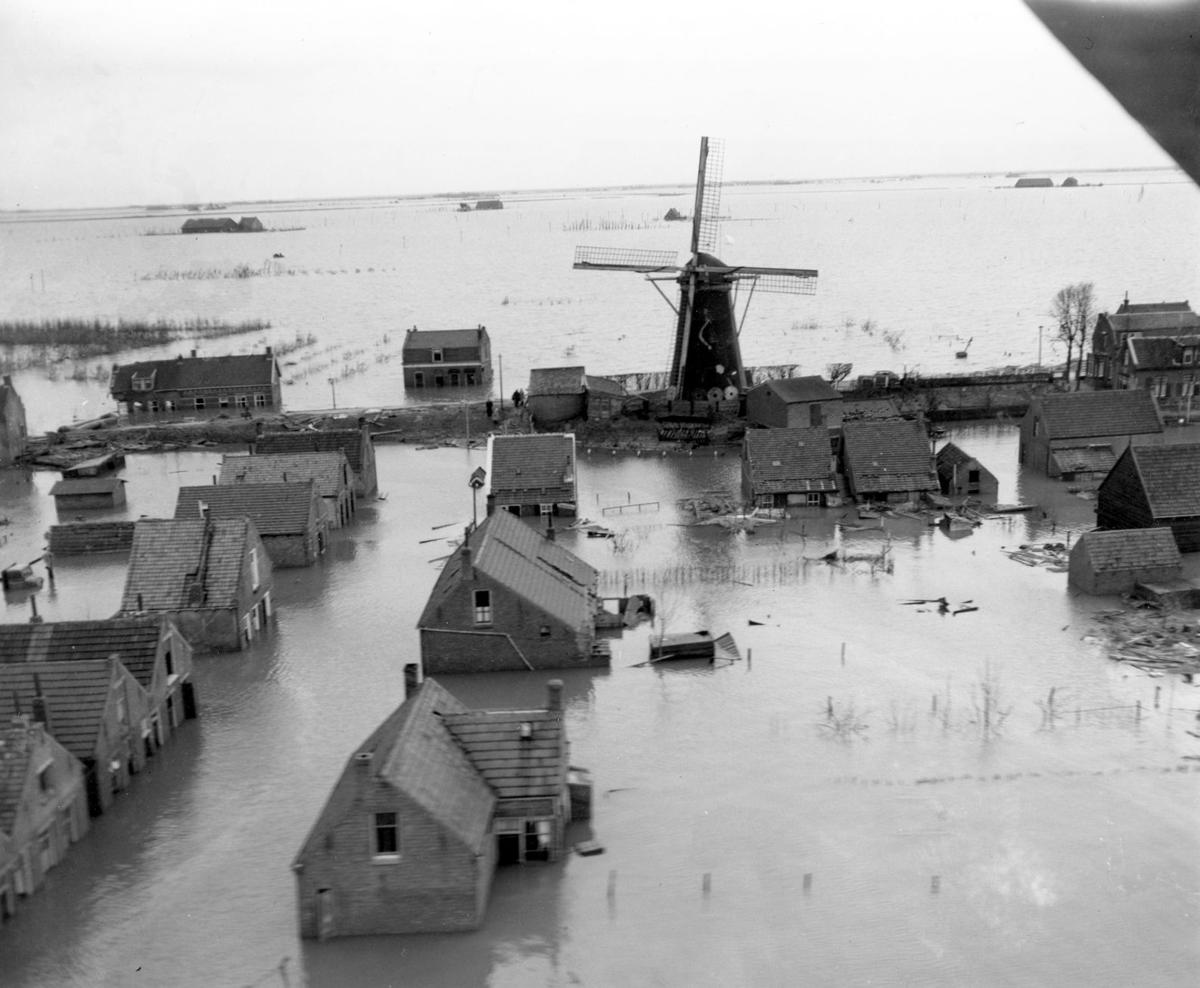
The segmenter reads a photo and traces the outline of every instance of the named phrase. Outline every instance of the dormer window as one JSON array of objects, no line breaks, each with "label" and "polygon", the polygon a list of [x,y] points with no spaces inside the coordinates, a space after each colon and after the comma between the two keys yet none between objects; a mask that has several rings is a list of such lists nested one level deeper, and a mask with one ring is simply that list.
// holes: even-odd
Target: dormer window
[{"label": "dormer window", "polygon": [[491,624],[493,619],[491,594],[490,590],[474,590],[473,595],[473,603],[474,623],[479,624]]},{"label": "dormer window", "polygon": [[135,375],[132,378],[131,384],[134,391],[141,392],[148,392],[153,389],[154,375]]},{"label": "dormer window", "polygon": [[1192,365],[1195,360],[1195,349],[1190,347],[1183,350],[1183,363],[1186,365]]},{"label": "dormer window", "polygon": [[440,348],[433,348],[431,351],[431,361],[435,363],[439,363],[443,362],[443,350]]}]

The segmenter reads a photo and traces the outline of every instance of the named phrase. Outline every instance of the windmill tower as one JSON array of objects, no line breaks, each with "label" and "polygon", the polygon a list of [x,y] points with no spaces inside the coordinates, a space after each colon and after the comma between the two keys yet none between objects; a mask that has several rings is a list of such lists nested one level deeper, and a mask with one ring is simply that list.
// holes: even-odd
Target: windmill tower
[{"label": "windmill tower", "polygon": [[[740,325],[736,312],[737,293],[744,282],[748,290],[742,314],[742,323],[755,291],[813,295],[818,271],[809,269],[727,265],[712,254],[717,246],[720,205],[720,182],[724,148],[718,140],[702,136],[688,261],[680,268],[675,251],[577,246],[573,267],[582,270],[624,270],[644,274],[676,313],[676,331],[667,385],[674,398],[708,400],[737,398],[749,385],[739,346]],[[658,283],[673,280],[679,285],[678,304],[674,304]]]}]

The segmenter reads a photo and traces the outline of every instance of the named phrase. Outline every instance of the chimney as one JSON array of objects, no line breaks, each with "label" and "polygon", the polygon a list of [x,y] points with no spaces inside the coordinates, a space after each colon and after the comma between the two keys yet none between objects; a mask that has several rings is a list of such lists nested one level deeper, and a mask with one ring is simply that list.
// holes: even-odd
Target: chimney
[{"label": "chimney", "polygon": [[268,357],[272,356],[273,351],[271,345],[266,345],[265,352]]},{"label": "chimney", "polygon": [[547,685],[548,697],[547,710],[554,712],[561,712],[563,708],[562,694],[563,690],[563,682],[559,679],[554,679],[549,681]]},{"label": "chimney", "polygon": [[45,696],[42,691],[39,673],[33,673],[34,694],[32,704],[32,719],[45,725],[48,731],[51,729],[49,707]]},{"label": "chimney", "polygon": [[190,357],[192,358],[196,358],[197,356],[197,350],[193,348],[190,352]]},{"label": "chimney", "polygon": [[197,503],[200,519],[207,520],[209,509],[208,503],[200,499]]},{"label": "chimney", "polygon": [[415,663],[406,663],[404,669],[405,699],[409,698],[413,696],[420,686],[419,671],[419,666]]},{"label": "chimney", "polygon": [[468,527],[465,531],[463,543],[460,550],[461,568],[461,573],[464,580],[474,580],[471,549],[469,543],[469,537],[472,530]]},{"label": "chimney", "polygon": [[553,514],[547,514],[547,525],[545,533],[545,537],[550,541],[556,541],[556,533],[553,522]]}]

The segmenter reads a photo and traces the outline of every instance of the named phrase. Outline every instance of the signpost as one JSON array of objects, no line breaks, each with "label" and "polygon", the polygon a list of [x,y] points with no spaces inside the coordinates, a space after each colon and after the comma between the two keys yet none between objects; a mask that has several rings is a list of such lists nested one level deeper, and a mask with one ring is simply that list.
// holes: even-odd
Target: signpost
[{"label": "signpost", "polygon": [[486,471],[481,467],[477,467],[471,474],[468,482],[473,492],[473,529],[477,522],[477,491],[484,486],[486,479]]}]

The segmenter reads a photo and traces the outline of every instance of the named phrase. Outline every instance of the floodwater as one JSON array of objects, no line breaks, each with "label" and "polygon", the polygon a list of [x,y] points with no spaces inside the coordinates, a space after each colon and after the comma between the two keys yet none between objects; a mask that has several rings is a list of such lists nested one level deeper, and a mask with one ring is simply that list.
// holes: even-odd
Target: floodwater
[{"label": "floodwater", "polygon": [[[1038,511],[989,521],[961,540],[907,518],[886,519],[879,530],[834,530],[843,510],[798,509],[792,518],[749,535],[689,524],[676,500],[737,486],[737,457],[697,453],[653,457],[580,448],[580,512],[619,531],[614,541],[558,536],[601,570],[604,592],[651,591],[664,624],[615,641],[612,668],[564,674],[572,760],[593,770],[595,818],[575,835],[600,840],[604,855],[499,871],[484,926],[477,933],[304,942],[297,937],[291,861],[350,752],[402,698],[402,666],[417,655],[416,620],[450,539],[472,516],[468,478],[482,451],[379,446],[381,500],[365,506],[315,568],[276,572],[277,622],[270,636],[243,654],[201,656],[195,665],[202,717],[188,724],[0,933],[0,979],[7,985],[747,985],[848,983],[889,985],[1186,984],[1196,971],[1200,776],[1194,728],[1200,690],[1109,662],[1089,635],[1091,613],[1118,603],[1072,596],[1064,574],[1014,563],[1003,547],[1073,539],[1091,524],[1093,503],[1017,470],[1015,428],[999,424],[959,427],[951,435],[1001,476],[1001,501],[1038,501]],[[58,560],[56,593],[38,598],[48,619],[96,616],[116,609],[125,562],[112,558]],[[177,484],[206,482],[218,457],[208,452],[130,457],[128,516],[167,513]],[[47,493],[52,474],[3,474],[9,557],[36,556],[38,533],[55,520]],[[731,664],[642,666],[652,633],[701,629],[734,634],[744,660]],[[466,703],[490,707],[540,703],[546,674],[443,677]],[[956,614],[901,602],[942,597],[980,609]],[[819,559],[840,540],[856,561],[834,566]],[[1056,715],[1048,725],[1040,706],[1056,686]],[[24,620],[25,609],[10,605],[3,619]],[[882,566],[865,560],[889,547]]]}]

